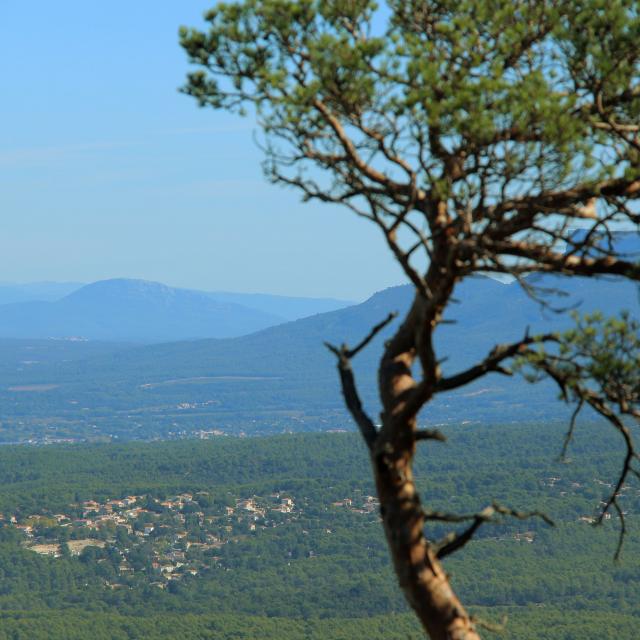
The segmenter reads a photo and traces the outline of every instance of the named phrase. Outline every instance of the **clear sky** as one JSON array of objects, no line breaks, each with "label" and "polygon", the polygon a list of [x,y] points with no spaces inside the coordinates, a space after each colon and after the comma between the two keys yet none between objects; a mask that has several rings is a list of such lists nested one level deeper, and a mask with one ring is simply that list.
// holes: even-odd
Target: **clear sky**
[{"label": "clear sky", "polygon": [[362,299],[374,291],[404,281],[376,230],[343,209],[301,202],[298,194],[266,183],[260,171],[261,154],[252,139],[254,122],[211,110],[199,110],[193,100],[177,92],[189,67],[177,40],[179,25],[199,26],[202,14],[212,3],[205,0],[113,0],[104,4],[85,0],[0,0],[0,77],[2,84],[0,110],[0,280],[19,282],[47,280],[88,282],[111,277],[136,277],[192,288]]}]

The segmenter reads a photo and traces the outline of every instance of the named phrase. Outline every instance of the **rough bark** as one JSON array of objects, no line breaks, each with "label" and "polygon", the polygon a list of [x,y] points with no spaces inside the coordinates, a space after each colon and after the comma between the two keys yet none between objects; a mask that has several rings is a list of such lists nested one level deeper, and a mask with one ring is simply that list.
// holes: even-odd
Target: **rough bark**
[{"label": "rough bark", "polygon": [[[425,516],[413,477],[413,463],[416,449],[417,429],[416,414],[411,405],[422,406],[431,396],[440,376],[432,345],[432,333],[439,320],[442,309],[451,295],[455,280],[451,272],[444,279],[432,271],[427,278],[430,294],[429,300],[417,293],[412,308],[394,337],[387,343],[379,371],[379,387],[383,408],[382,418],[383,424],[371,449],[371,456],[385,534],[398,580],[407,600],[432,640],[480,640],[473,621],[452,589],[447,575],[424,532]],[[416,382],[412,373],[412,367],[418,357],[423,371],[422,387]]]},{"label": "rough bark", "polygon": [[[469,615],[452,589],[447,575],[423,533],[425,520],[419,496],[414,485],[412,467],[414,448],[380,439],[371,454],[384,529],[394,566],[400,585],[408,602],[413,609],[432,640],[480,640]],[[407,425],[407,429],[413,429],[414,425]]]}]

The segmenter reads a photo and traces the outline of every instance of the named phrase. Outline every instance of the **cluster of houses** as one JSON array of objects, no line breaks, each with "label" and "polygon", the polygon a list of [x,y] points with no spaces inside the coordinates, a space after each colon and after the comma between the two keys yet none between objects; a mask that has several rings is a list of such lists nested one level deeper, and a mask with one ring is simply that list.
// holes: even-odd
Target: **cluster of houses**
[{"label": "cluster of houses", "polygon": [[[580,482],[563,480],[561,476],[550,476],[542,480],[541,484],[546,487],[555,491],[561,497],[565,497],[572,493],[577,493],[584,489],[586,485]],[[609,481],[605,481],[597,478],[593,478],[593,483],[601,488],[604,494],[608,495],[614,490],[614,484]],[[600,516],[583,515],[578,517],[578,521],[590,524],[600,521]],[[623,497],[634,491],[630,485],[623,485],[618,493],[619,496]],[[608,511],[602,515],[602,520],[612,520],[612,514]],[[601,500],[597,507],[601,509],[607,506],[607,500]],[[631,512],[627,509],[623,509],[621,512],[624,517]],[[640,497],[640,490],[635,489],[635,495]]]},{"label": "cluster of houses", "polygon": [[[70,506],[69,513],[43,513],[24,516],[0,516],[1,525],[12,527],[24,534],[24,547],[34,552],[55,557],[80,555],[89,547],[111,552],[111,560],[117,560],[117,575],[124,576],[142,572],[159,577],[153,584],[162,587],[172,580],[179,580],[186,574],[195,575],[206,565],[217,560],[216,552],[225,544],[261,527],[276,526],[272,521],[276,514],[293,515],[296,510],[294,498],[276,492],[266,499],[255,496],[250,498],[226,498],[225,503],[211,501],[208,492],[190,493],[186,492],[166,499],[155,499],[146,495],[133,495],[101,501],[87,500]],[[141,566],[137,552],[142,546],[146,547],[146,564]],[[98,553],[99,561],[105,561]]]},{"label": "cluster of houses", "polygon": [[[82,556],[85,561],[110,563],[111,575],[106,584],[115,588],[141,577],[151,584],[164,588],[174,580],[180,580],[189,575],[195,575],[218,562],[225,553],[220,550],[227,544],[259,530],[283,525],[298,519],[302,510],[291,494],[275,492],[267,496],[235,497],[228,494],[217,500],[207,492],[184,492],[171,497],[157,498],[147,495],[132,495],[101,500],[87,500],[71,505],[65,513],[42,512],[29,515],[0,515],[0,525],[14,528],[24,534],[23,546],[33,552],[58,558],[64,556]],[[367,516],[377,515],[378,501],[376,497],[358,494],[326,505],[327,509],[342,509]]]},{"label": "cluster of houses", "polygon": [[378,511],[379,503],[378,498],[368,495],[359,500],[355,500],[352,498],[345,498],[339,501],[333,502],[331,506],[345,508],[355,513],[370,514]]}]

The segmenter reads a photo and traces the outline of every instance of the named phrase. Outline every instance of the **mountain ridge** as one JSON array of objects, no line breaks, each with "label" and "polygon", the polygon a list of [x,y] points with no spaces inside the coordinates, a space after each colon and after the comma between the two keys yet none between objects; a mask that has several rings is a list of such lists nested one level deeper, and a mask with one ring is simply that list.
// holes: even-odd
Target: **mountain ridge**
[{"label": "mountain ridge", "polygon": [[[335,308],[348,302],[329,299],[296,298],[259,294],[222,294],[172,287],[152,281],[123,278],[115,278],[95,282],[76,288],[57,300],[34,300],[0,304],[0,337],[37,339],[81,336],[88,339],[147,343],[206,338],[224,338],[251,333],[266,327],[276,325],[306,313],[313,314],[328,308]],[[241,300],[255,301],[254,306],[242,305]],[[279,305],[284,309],[282,314],[277,313]]]},{"label": "mountain ridge", "polygon": [[[357,305],[265,328],[245,336],[112,347],[95,343],[54,344],[60,353],[52,354],[46,342],[0,344],[7,362],[0,368],[0,400],[22,415],[39,415],[48,420],[94,425],[113,433],[117,423],[119,437],[163,436],[181,429],[207,428],[256,433],[345,427],[351,423],[344,410],[334,358],[323,342],[355,344],[391,311],[406,312],[414,295],[412,285],[402,285],[384,290]],[[450,307],[445,317],[456,324],[441,324],[436,333],[436,350],[445,375],[451,375],[482,360],[496,344],[520,339],[528,327],[531,333],[563,329],[572,323],[568,314],[556,314],[539,307],[517,283],[505,284],[484,276],[461,283],[454,293],[459,302]],[[423,417],[429,423],[481,421],[506,422],[539,419],[562,419],[568,411],[557,399],[557,390],[550,384],[529,385],[521,378],[491,374],[474,384],[433,399]],[[637,291],[633,283],[616,281],[542,278],[539,284],[565,288],[564,305],[582,300],[581,311],[592,311],[602,306],[609,315],[627,307],[635,317],[640,317]],[[361,397],[373,417],[379,409],[376,373],[385,340],[401,318],[396,319],[359,354],[353,364]]]},{"label": "mountain ridge", "polygon": [[[241,434],[258,434],[347,428],[352,424],[344,408],[334,358],[323,343],[356,344],[392,310],[400,315],[355,358],[353,364],[362,401],[374,420],[379,409],[376,374],[384,343],[410,305],[415,291],[409,284],[379,291],[360,304],[262,328],[241,336],[171,341],[133,345],[95,342],[34,341],[0,341],[0,401],[8,410],[0,440],[17,441],[25,432],[24,416],[29,416],[31,437],[41,438],[44,423],[52,432],[85,437],[160,438],[212,431]],[[541,306],[517,283],[503,283],[484,275],[463,280],[454,290],[455,301],[446,308],[445,321],[435,332],[435,349],[446,377],[484,360],[496,344],[520,340],[527,330],[532,334],[569,328],[572,317]],[[475,383],[432,400],[420,418],[426,424],[507,423],[568,418],[569,409],[557,400],[557,390],[549,382],[531,386],[519,376],[509,377],[491,373]],[[540,275],[531,277],[528,282],[566,293],[551,298],[552,307],[577,307],[581,313],[602,309],[609,316],[627,308],[635,318],[640,318],[638,290],[636,283],[613,278],[586,278]],[[161,287],[158,305],[170,304],[176,292]],[[99,287],[71,295],[78,304],[98,291]],[[139,283],[135,286],[147,291],[150,283]],[[207,304],[218,304],[205,296]],[[158,313],[147,322],[157,321]]]}]

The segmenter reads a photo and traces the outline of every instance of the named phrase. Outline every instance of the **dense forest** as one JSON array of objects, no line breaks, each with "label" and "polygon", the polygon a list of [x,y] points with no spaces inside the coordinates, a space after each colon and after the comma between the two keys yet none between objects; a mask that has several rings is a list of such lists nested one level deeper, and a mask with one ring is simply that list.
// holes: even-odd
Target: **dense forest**
[{"label": "dense forest", "polygon": [[[0,638],[308,638],[414,638],[422,637],[402,599],[388,563],[365,451],[355,434],[308,434],[247,439],[223,438],[171,442],[0,448],[0,616]],[[640,598],[640,491],[634,486],[625,488],[623,502],[629,531],[619,563],[613,561],[619,525],[613,518],[597,528],[589,524],[621,463],[614,433],[605,425],[582,425],[566,462],[558,461],[565,425],[530,424],[489,427],[451,427],[447,444],[427,444],[419,466],[422,488],[432,507],[474,511],[495,499],[513,508],[545,510],[557,523],[552,529],[539,519],[484,526],[479,539],[446,564],[456,587],[480,618],[496,623],[508,616],[505,637],[522,639],[633,638],[640,623],[636,605]],[[443,527],[430,530],[434,538],[445,534]]]}]

